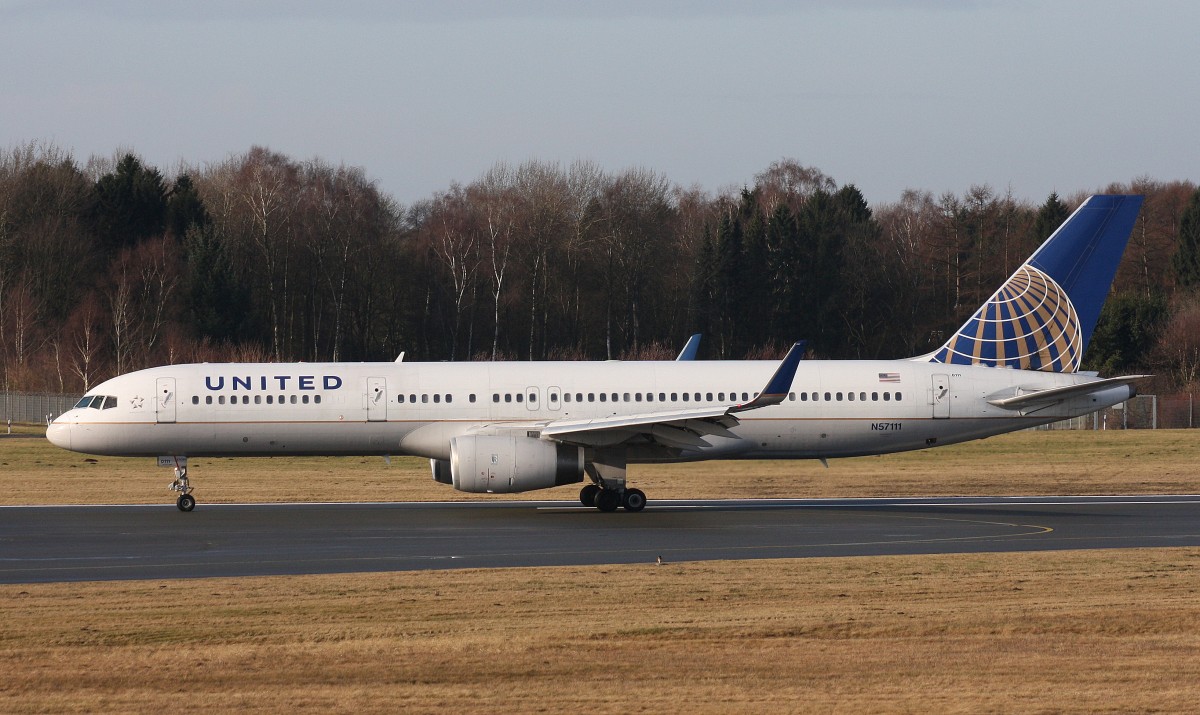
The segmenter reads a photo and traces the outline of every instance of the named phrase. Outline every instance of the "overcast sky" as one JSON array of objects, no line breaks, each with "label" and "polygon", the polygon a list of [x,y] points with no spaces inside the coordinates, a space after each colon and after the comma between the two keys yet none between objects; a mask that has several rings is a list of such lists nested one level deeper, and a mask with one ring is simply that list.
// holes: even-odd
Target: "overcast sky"
[{"label": "overcast sky", "polygon": [[173,1],[133,2],[0,0],[0,146],[49,139],[81,160],[129,147],[168,172],[181,160],[202,165],[261,144],[294,157],[362,166],[384,191],[406,204],[477,177],[498,160],[594,161],[609,170],[645,165],[679,184],[715,190],[748,183],[772,162],[786,156],[859,187],[873,204],[897,200],[905,188],[961,192],[980,182],[1040,202],[1052,189],[1067,193],[1147,175],[1159,180],[1200,179],[1200,3],[1087,1],[753,2],[453,2]]}]

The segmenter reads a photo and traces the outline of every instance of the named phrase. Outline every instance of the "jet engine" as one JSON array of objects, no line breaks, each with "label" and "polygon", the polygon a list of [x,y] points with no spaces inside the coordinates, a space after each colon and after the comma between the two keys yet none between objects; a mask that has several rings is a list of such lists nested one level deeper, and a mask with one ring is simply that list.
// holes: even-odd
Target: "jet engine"
[{"label": "jet engine", "polygon": [[457,490],[474,493],[508,493],[521,492],[580,482],[584,479],[583,449],[529,437],[507,436],[465,436],[452,439],[449,464],[442,460],[430,460],[434,479],[444,483],[448,480]]}]

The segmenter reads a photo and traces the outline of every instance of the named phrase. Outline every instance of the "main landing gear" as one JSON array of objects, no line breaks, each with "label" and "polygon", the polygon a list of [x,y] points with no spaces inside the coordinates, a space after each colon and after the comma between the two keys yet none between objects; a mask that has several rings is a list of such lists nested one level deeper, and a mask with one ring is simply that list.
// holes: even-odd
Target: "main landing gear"
[{"label": "main landing gear", "polygon": [[614,512],[620,507],[630,512],[639,512],[645,508],[647,501],[645,493],[638,489],[624,489],[602,488],[594,484],[588,484],[581,489],[579,500],[584,506],[595,507],[603,512]]},{"label": "main landing gear", "polygon": [[175,480],[169,486],[169,490],[180,493],[176,503],[179,510],[185,512],[190,512],[195,508],[196,502],[195,498],[191,494],[192,488],[189,483],[186,466],[179,466],[174,469]]}]

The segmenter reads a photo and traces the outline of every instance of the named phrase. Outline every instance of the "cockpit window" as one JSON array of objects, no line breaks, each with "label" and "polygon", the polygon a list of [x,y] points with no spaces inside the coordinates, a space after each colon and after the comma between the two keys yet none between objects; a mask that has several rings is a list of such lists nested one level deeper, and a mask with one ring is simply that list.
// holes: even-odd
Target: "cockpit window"
[{"label": "cockpit window", "polygon": [[76,409],[89,408],[100,410],[113,408],[117,406],[117,399],[115,396],[91,395],[83,397],[75,406]]}]

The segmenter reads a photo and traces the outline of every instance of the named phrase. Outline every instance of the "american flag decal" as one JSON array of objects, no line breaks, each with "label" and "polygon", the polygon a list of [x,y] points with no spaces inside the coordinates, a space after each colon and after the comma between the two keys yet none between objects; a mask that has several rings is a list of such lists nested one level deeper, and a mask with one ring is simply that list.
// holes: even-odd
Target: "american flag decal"
[{"label": "american flag decal", "polygon": [[878,373],[879,382],[886,383],[900,383],[900,373],[888,372],[890,373]]}]

